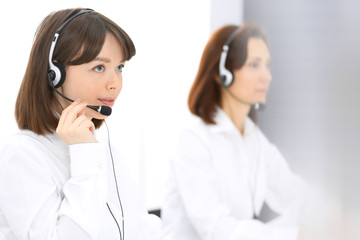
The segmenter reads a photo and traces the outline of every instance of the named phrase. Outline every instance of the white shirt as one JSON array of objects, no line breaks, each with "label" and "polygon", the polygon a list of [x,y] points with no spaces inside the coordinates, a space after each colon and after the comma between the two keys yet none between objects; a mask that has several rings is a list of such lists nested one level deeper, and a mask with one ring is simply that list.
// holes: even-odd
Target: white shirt
[{"label": "white shirt", "polygon": [[[270,143],[250,119],[246,118],[243,135],[241,135],[232,122],[222,110],[218,109],[215,118],[216,125],[205,124],[200,118],[196,118],[195,122],[181,132],[174,154],[170,162],[170,176],[167,185],[167,193],[164,199],[162,211],[162,218],[165,231],[174,239],[199,240],[261,240],[265,239],[286,240],[296,239],[298,214],[300,207],[302,191],[305,186],[303,182],[291,172],[285,160],[274,145]],[[258,216],[264,202],[275,212],[281,216],[265,224],[253,219],[254,211]]]},{"label": "white shirt", "polygon": [[37,135],[30,131],[25,130],[12,137],[0,151],[0,231],[9,239],[58,239],[75,240],[86,239],[120,239],[119,230],[106,204],[108,204],[127,240],[158,239],[161,226],[160,220],[155,216],[147,213],[137,186],[132,182],[120,160],[117,152],[112,149],[120,198],[124,212],[124,229],[122,229],[121,210],[117,195],[111,157],[108,144],[98,143],[89,143],[68,145],[56,134],[41,136]]}]

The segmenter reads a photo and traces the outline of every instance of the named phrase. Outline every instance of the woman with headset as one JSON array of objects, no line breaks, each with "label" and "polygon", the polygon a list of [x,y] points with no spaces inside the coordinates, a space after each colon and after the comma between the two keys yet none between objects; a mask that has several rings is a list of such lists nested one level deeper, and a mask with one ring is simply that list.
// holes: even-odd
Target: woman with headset
[{"label": "woman with headset", "polygon": [[99,142],[95,134],[95,129],[99,128],[111,113],[111,109],[122,88],[122,71],[126,62],[135,55],[135,46],[125,31],[107,17],[90,9],[66,9],[49,14],[43,21],[37,30],[26,72],[17,97],[15,116],[20,131],[6,142],[0,152],[0,231],[9,239],[121,239],[159,239],[160,221],[157,217],[148,214],[136,186],[130,180],[119,158],[119,154],[111,147],[110,142]]},{"label": "woman with headset", "polygon": [[[297,238],[298,214],[301,206],[304,184],[301,179],[292,173],[283,157],[275,146],[269,142],[250,116],[255,116],[259,105],[265,103],[267,94],[272,78],[270,71],[270,55],[265,34],[257,25],[246,24],[242,26],[228,25],[220,28],[212,34],[203,52],[199,68],[188,98],[189,109],[195,116],[194,121],[181,132],[170,163],[171,167],[167,193],[164,199],[162,213],[164,228],[174,239],[201,240],[284,239],[289,240]],[[264,212],[272,213],[273,220],[265,222]]]}]

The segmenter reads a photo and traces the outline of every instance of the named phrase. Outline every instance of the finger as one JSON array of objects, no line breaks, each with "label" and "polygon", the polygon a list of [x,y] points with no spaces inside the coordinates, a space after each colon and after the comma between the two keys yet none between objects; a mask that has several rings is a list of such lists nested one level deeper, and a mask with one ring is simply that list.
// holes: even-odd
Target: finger
[{"label": "finger", "polygon": [[82,110],[86,106],[86,102],[83,102],[77,101],[67,107],[63,112],[60,117],[58,125],[56,131],[59,135],[63,135],[67,133],[64,133],[70,128],[72,123],[77,117],[77,113]]},{"label": "finger", "polygon": [[82,115],[73,122],[73,123],[68,129],[69,132],[75,132],[80,135],[85,133],[89,133],[89,131],[93,133],[95,128],[94,124],[93,123],[89,118],[84,115]]},{"label": "finger", "polygon": [[95,128],[94,124],[91,120],[87,118],[86,120],[81,123],[80,127],[84,127],[85,128],[92,133],[94,133]]},{"label": "finger", "polygon": [[86,107],[80,111],[77,116],[79,117],[80,116],[85,115],[85,113]]},{"label": "finger", "polygon": [[58,127],[62,127],[65,120],[68,112],[76,105],[80,103],[80,99],[76,99],[75,101],[70,104],[67,108],[63,109],[63,111],[62,112],[58,123]]},{"label": "finger", "polygon": [[80,102],[75,104],[70,107],[70,106],[64,110],[62,116],[63,116],[63,120],[62,125],[65,126],[69,125],[70,124],[77,118],[79,113],[87,106],[87,102],[85,100],[84,102]]},{"label": "finger", "polygon": [[90,119],[85,116],[87,115],[80,115],[79,117],[75,119],[71,125],[75,127],[79,127],[82,123],[88,120],[92,121]]},{"label": "finger", "polygon": [[79,121],[79,127],[81,128],[85,128],[93,133],[95,129],[94,123],[92,122],[91,118],[87,117],[86,115],[83,115],[81,116],[83,120],[81,121]]}]

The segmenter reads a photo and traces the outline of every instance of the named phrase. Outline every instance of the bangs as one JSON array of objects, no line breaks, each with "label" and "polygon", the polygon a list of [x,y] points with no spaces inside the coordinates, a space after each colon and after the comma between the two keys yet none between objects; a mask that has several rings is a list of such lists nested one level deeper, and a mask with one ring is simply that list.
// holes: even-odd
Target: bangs
[{"label": "bangs", "polygon": [[59,37],[59,42],[55,49],[61,49],[61,53],[56,51],[55,50],[54,59],[61,62],[64,66],[71,65],[78,65],[90,62],[97,57],[101,50],[105,40],[106,33],[106,29],[105,25],[101,19],[94,15],[90,14],[86,14],[78,17],[68,24],[61,33]]},{"label": "bangs", "polygon": [[241,29],[240,30],[234,38],[230,45],[231,50],[228,55],[226,67],[232,71],[235,69],[239,69],[245,64],[248,54],[248,42],[250,38],[257,38],[262,39],[265,43],[267,46],[268,44],[266,35],[264,31],[260,26],[253,24],[247,24],[246,27],[240,27]]},{"label": "bangs", "polygon": [[[117,38],[121,47],[125,62],[126,61],[130,60],[136,53],[135,47],[132,41],[125,31],[112,21],[99,13],[92,12],[78,17],[68,24],[63,30],[60,35],[58,44],[56,47],[54,55],[54,59],[61,62],[65,67],[68,65],[78,65],[90,62],[97,57],[101,50],[105,41],[106,33],[112,33]],[[61,48],[61,51],[57,50]]]}]

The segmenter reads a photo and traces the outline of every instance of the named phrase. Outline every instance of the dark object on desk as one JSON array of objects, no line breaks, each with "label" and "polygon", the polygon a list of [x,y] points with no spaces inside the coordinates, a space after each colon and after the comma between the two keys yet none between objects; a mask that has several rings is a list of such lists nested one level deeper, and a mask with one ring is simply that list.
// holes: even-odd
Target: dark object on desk
[{"label": "dark object on desk", "polygon": [[159,209],[155,209],[153,210],[149,210],[148,212],[149,214],[153,214],[159,217],[160,219],[161,217],[161,210]]},{"label": "dark object on desk", "polygon": [[[254,216],[254,219],[256,219],[264,223],[265,223],[269,221],[274,219],[280,215],[278,214],[271,209],[265,202],[263,205],[261,210],[259,216]],[[154,209],[152,210],[148,210],[149,215],[150,214],[153,214],[161,218],[161,209]]]},{"label": "dark object on desk", "polygon": [[279,214],[275,212],[268,206],[266,202],[265,201],[260,212],[259,216],[254,216],[254,219],[256,219],[264,223],[266,223],[274,219],[279,216]]}]

